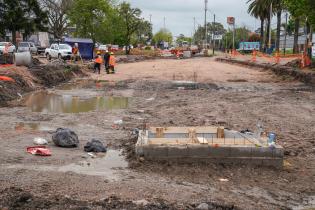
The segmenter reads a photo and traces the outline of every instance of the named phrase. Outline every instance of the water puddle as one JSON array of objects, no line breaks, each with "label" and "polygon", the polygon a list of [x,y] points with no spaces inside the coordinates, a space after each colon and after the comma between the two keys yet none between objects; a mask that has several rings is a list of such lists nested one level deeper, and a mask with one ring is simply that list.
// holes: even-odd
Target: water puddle
[{"label": "water puddle", "polygon": [[52,127],[42,125],[39,123],[32,123],[18,122],[17,124],[16,122],[14,129],[17,131],[52,131],[56,129],[50,128]]},{"label": "water puddle", "polygon": [[91,80],[81,79],[83,80],[78,80],[71,82],[63,84],[57,87],[55,87],[59,90],[69,90],[86,89],[98,89],[106,85],[109,85],[110,83],[110,82],[106,80],[94,81],[96,80]]},{"label": "water puddle", "polygon": [[54,113],[77,113],[94,111],[120,109],[127,109],[129,102],[129,98],[125,97],[105,97],[99,96],[88,98],[80,98],[79,96],[67,95],[59,95],[54,93],[50,93],[45,91],[33,93],[26,97],[24,105],[30,108],[33,112]]},{"label": "water puddle", "polygon": [[116,150],[109,150],[102,156],[97,156],[96,158],[90,159],[76,163],[71,164],[62,166],[54,166],[36,165],[28,166],[20,164],[16,165],[9,165],[5,168],[12,169],[23,169],[39,171],[50,171],[68,173],[66,172],[71,172],[79,174],[94,176],[100,176],[110,181],[117,181],[123,178],[122,172],[127,172],[128,163],[121,154],[121,152]]}]

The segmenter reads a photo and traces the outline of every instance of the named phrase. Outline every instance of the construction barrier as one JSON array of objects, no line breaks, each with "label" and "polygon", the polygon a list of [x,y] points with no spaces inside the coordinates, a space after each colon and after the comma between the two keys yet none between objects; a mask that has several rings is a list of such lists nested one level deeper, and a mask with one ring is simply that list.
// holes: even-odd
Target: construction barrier
[{"label": "construction barrier", "polygon": [[[277,52],[273,55],[266,54],[255,50],[254,49],[251,55],[251,59],[250,60],[253,62],[257,62],[257,57],[258,57],[270,63],[280,64],[282,60],[286,60],[299,59],[301,60],[301,64],[300,67],[303,68],[307,67],[311,65],[311,60],[307,55],[306,53],[297,54],[283,55],[282,55],[278,52]],[[248,60],[249,60],[249,55],[245,55],[240,52],[236,50],[232,50],[230,54],[230,56],[236,58],[236,57],[245,58]]]}]

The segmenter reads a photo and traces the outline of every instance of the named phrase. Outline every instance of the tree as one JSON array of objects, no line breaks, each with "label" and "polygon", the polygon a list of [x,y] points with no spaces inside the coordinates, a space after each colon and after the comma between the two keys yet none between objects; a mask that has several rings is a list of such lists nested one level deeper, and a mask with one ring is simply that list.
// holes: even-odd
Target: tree
[{"label": "tree", "polygon": [[91,38],[95,44],[98,39],[99,41],[106,31],[106,29],[104,26],[108,20],[108,16],[112,9],[110,2],[107,0],[74,0],[72,7],[68,12],[69,20],[70,18],[70,23],[74,25],[76,29],[75,36],[87,38]]},{"label": "tree", "polygon": [[69,19],[67,15],[68,11],[70,10],[72,6],[73,0],[41,0],[43,9],[47,12],[49,21],[48,24],[49,25],[48,32],[53,35],[56,39],[61,39],[63,35],[64,35],[68,28],[70,23]]},{"label": "tree", "polygon": [[281,19],[282,11],[284,7],[284,3],[283,0],[272,0],[272,2],[271,2],[277,16],[277,23],[276,40],[276,51],[279,52],[280,44],[280,40],[281,24]]},{"label": "tree", "polygon": [[[259,18],[261,22],[260,33],[260,38],[261,36],[260,43],[261,52],[264,48],[264,40],[269,40],[268,39],[269,35],[269,28],[267,27],[268,28],[266,34],[266,39],[265,39],[264,28],[265,20],[269,18],[270,10],[268,5],[270,4],[264,0],[248,0],[247,2],[249,5],[248,9],[248,13],[252,15],[253,17],[258,18]],[[270,26],[270,21],[268,21],[268,25]]]},{"label": "tree", "polygon": [[156,45],[160,45],[162,42],[166,42],[171,43],[173,38],[172,33],[168,30],[164,28],[162,29],[161,29],[154,35],[153,40]]},{"label": "tree", "polygon": [[140,25],[143,21],[140,17],[141,13],[141,10],[138,8],[131,8],[131,6],[129,3],[125,2],[124,2],[120,4],[118,8],[119,14],[122,20],[124,28],[124,41],[126,48],[126,54],[129,54],[130,52],[130,46],[132,35],[136,32]]},{"label": "tree", "polygon": [[[239,43],[245,41],[249,40],[251,33],[249,29],[248,29],[244,26],[245,27],[236,28],[235,31],[235,43],[236,49],[238,45],[239,47]],[[223,42],[225,44],[225,48],[230,49],[234,48],[233,47],[233,32],[234,31],[230,30],[224,35],[222,43]]]},{"label": "tree", "polygon": [[307,0],[285,0],[285,4],[287,8],[295,22],[294,37],[294,46],[293,51],[294,53],[298,53],[298,41],[299,31],[301,20],[303,20],[307,19],[308,16],[314,12],[309,10],[311,10],[311,1]]},{"label": "tree", "polygon": [[183,34],[181,34],[177,37],[176,42],[178,45],[182,45],[184,43],[182,42],[187,42],[189,45],[192,41],[192,38],[191,37],[187,37]]},{"label": "tree", "polygon": [[[210,40],[212,36],[212,34],[221,35],[225,34],[226,32],[223,25],[220,23],[216,22],[215,24],[211,23],[209,23],[207,24],[208,34],[207,40]],[[205,27],[201,26],[199,26],[195,34],[194,35],[194,39],[197,43],[201,44],[204,39],[205,33]]]},{"label": "tree", "polygon": [[12,42],[16,45],[16,32],[23,30],[25,37],[36,30],[41,30],[46,31],[45,25],[47,24],[47,14],[41,10],[40,6],[37,0],[1,0],[0,3],[1,8],[0,11],[0,19],[1,31],[8,30],[12,32]]},{"label": "tree", "polygon": [[152,28],[152,24],[148,21],[144,20],[142,20],[139,25],[136,32],[137,38],[137,40],[136,38],[138,44],[145,44],[150,41],[152,40],[153,36]]}]

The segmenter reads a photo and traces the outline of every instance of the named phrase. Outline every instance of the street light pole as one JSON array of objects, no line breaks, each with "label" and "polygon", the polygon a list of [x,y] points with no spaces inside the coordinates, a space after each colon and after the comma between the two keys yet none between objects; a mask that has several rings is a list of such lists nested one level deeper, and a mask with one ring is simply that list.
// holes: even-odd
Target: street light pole
[{"label": "street light pole", "polygon": [[195,44],[195,40],[196,28],[196,18],[195,17],[193,18],[194,22],[194,32],[192,37],[193,39],[193,44]]},{"label": "street light pole", "polygon": [[208,40],[208,36],[207,21],[207,8],[208,0],[205,0],[205,50],[207,48]]},{"label": "street light pole", "polygon": [[215,48],[215,38],[214,40],[215,36],[215,31],[216,33],[215,26],[216,16],[214,13],[214,17],[213,28],[213,54],[214,56]]},{"label": "street light pole", "polygon": [[271,47],[271,41],[272,33],[271,35],[272,31],[272,26],[271,28],[272,23],[271,25],[272,19],[272,9],[273,7],[271,2],[270,9],[270,21],[269,25],[270,23],[269,32],[269,50]]},{"label": "street light pole", "polygon": [[164,17],[164,29],[166,29],[166,17]]},{"label": "street light pole", "polygon": [[287,35],[287,31],[288,17],[288,13],[286,13],[286,20],[285,29],[285,33],[284,48],[284,55],[286,55],[286,49]]}]

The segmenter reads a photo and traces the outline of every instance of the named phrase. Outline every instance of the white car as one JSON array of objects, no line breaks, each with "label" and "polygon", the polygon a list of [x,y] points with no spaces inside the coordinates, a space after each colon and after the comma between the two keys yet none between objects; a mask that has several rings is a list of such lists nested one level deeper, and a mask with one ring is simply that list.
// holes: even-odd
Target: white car
[{"label": "white car", "polygon": [[66,59],[71,59],[72,53],[72,47],[70,45],[66,44],[53,44],[49,47],[51,48],[46,48],[45,53],[45,55],[49,61],[50,60],[53,58]]},{"label": "white car", "polygon": [[37,54],[38,52],[37,53],[37,48],[34,43],[30,42],[21,42],[18,44],[18,48],[17,52],[31,52],[33,54]]},{"label": "white car", "polygon": [[8,51],[8,53],[15,53],[16,51],[16,47],[10,42],[0,42],[0,54],[3,54],[4,50],[7,44],[9,46]]}]

